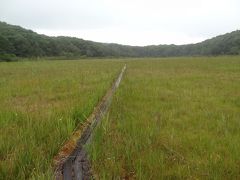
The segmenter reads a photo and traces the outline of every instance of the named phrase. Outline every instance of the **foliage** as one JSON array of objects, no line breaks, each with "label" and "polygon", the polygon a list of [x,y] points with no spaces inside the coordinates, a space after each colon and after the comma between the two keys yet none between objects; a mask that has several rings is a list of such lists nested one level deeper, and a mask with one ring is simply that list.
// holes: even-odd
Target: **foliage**
[{"label": "foliage", "polygon": [[49,37],[44,35],[40,35],[30,30],[27,30],[18,26],[14,26],[0,21],[0,54],[13,54],[22,57],[31,57],[54,56],[77,57],[157,57],[180,56],[192,56],[215,55],[233,55],[240,54],[240,30],[236,31],[207,40],[197,44],[181,45],[169,45],[147,46],[143,47],[137,46],[130,46],[115,44],[99,43],[71,37]]},{"label": "foliage", "polygon": [[5,61],[9,62],[12,61],[16,61],[17,60],[17,56],[16,58],[15,54],[0,54],[0,61]]}]

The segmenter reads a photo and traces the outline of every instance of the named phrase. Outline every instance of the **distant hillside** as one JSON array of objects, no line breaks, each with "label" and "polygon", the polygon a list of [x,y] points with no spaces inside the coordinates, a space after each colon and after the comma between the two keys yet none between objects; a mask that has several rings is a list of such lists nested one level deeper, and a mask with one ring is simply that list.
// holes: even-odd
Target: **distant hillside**
[{"label": "distant hillside", "polygon": [[53,56],[76,57],[157,57],[180,56],[190,56],[213,55],[233,55],[240,54],[240,32],[239,30],[207,40],[197,44],[181,45],[168,45],[146,46],[142,47],[138,46],[130,46],[115,44],[99,43],[91,41],[87,41],[82,39],[69,37],[51,37],[43,35],[40,35],[30,30],[27,30],[21,27],[12,25],[2,22],[0,22],[0,58],[7,59],[15,56],[18,57],[36,57]]}]

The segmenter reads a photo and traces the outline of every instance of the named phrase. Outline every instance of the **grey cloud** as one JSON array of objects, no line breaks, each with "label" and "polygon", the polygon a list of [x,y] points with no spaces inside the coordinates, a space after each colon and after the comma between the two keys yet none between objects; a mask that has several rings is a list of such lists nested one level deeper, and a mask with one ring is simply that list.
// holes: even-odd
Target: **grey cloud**
[{"label": "grey cloud", "polygon": [[[17,24],[30,29],[37,30],[45,29],[52,32],[57,31],[68,32],[72,31],[77,32],[83,31],[88,39],[90,35],[99,40],[109,42],[116,40],[117,42],[134,42],[132,37],[141,38],[135,41],[144,44],[157,44],[166,43],[166,39],[165,35],[169,36],[178,34],[179,36],[186,37],[186,41],[178,41],[182,37],[177,38],[175,43],[179,44],[187,42],[192,38],[192,42],[196,39],[204,39],[235,30],[240,28],[240,0],[199,0],[197,1],[187,0],[98,0],[18,0],[0,0],[0,20],[13,24]],[[154,31],[155,37],[151,36],[147,40],[146,35]],[[118,37],[121,32],[121,39],[115,38],[115,33]],[[169,43],[172,43],[173,40],[169,37]],[[61,35],[73,35],[69,33]],[[106,40],[101,39],[104,37]],[[106,35],[110,34],[113,36]]]}]

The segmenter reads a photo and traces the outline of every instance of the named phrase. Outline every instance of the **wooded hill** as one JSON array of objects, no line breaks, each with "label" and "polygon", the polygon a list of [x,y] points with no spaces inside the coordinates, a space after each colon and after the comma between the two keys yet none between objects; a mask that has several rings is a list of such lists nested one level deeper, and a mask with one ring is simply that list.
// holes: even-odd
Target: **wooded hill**
[{"label": "wooded hill", "polygon": [[30,30],[25,29],[19,26],[11,25],[4,22],[0,22],[0,59],[10,59],[13,57],[42,57],[46,56],[50,57],[54,56],[75,57],[157,57],[180,56],[187,56],[232,55],[240,54],[240,31],[238,30],[233,32],[218,36],[200,43],[184,45],[156,45],[140,47],[142,46],[131,46],[106,43],[101,43],[70,37],[65,37],[61,36],[57,37],[51,37],[38,34]]}]

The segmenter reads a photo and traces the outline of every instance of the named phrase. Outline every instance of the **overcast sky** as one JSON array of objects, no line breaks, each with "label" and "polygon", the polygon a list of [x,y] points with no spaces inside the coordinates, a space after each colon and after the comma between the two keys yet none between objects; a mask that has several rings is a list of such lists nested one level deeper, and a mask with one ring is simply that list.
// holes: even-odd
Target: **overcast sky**
[{"label": "overcast sky", "polygon": [[240,28],[240,0],[0,0],[0,21],[4,21],[11,24],[19,25],[25,28],[31,29],[39,33],[54,36],[60,35],[77,37],[100,42],[111,42],[130,45],[171,44],[183,44],[199,42],[208,38],[236,30]]}]

